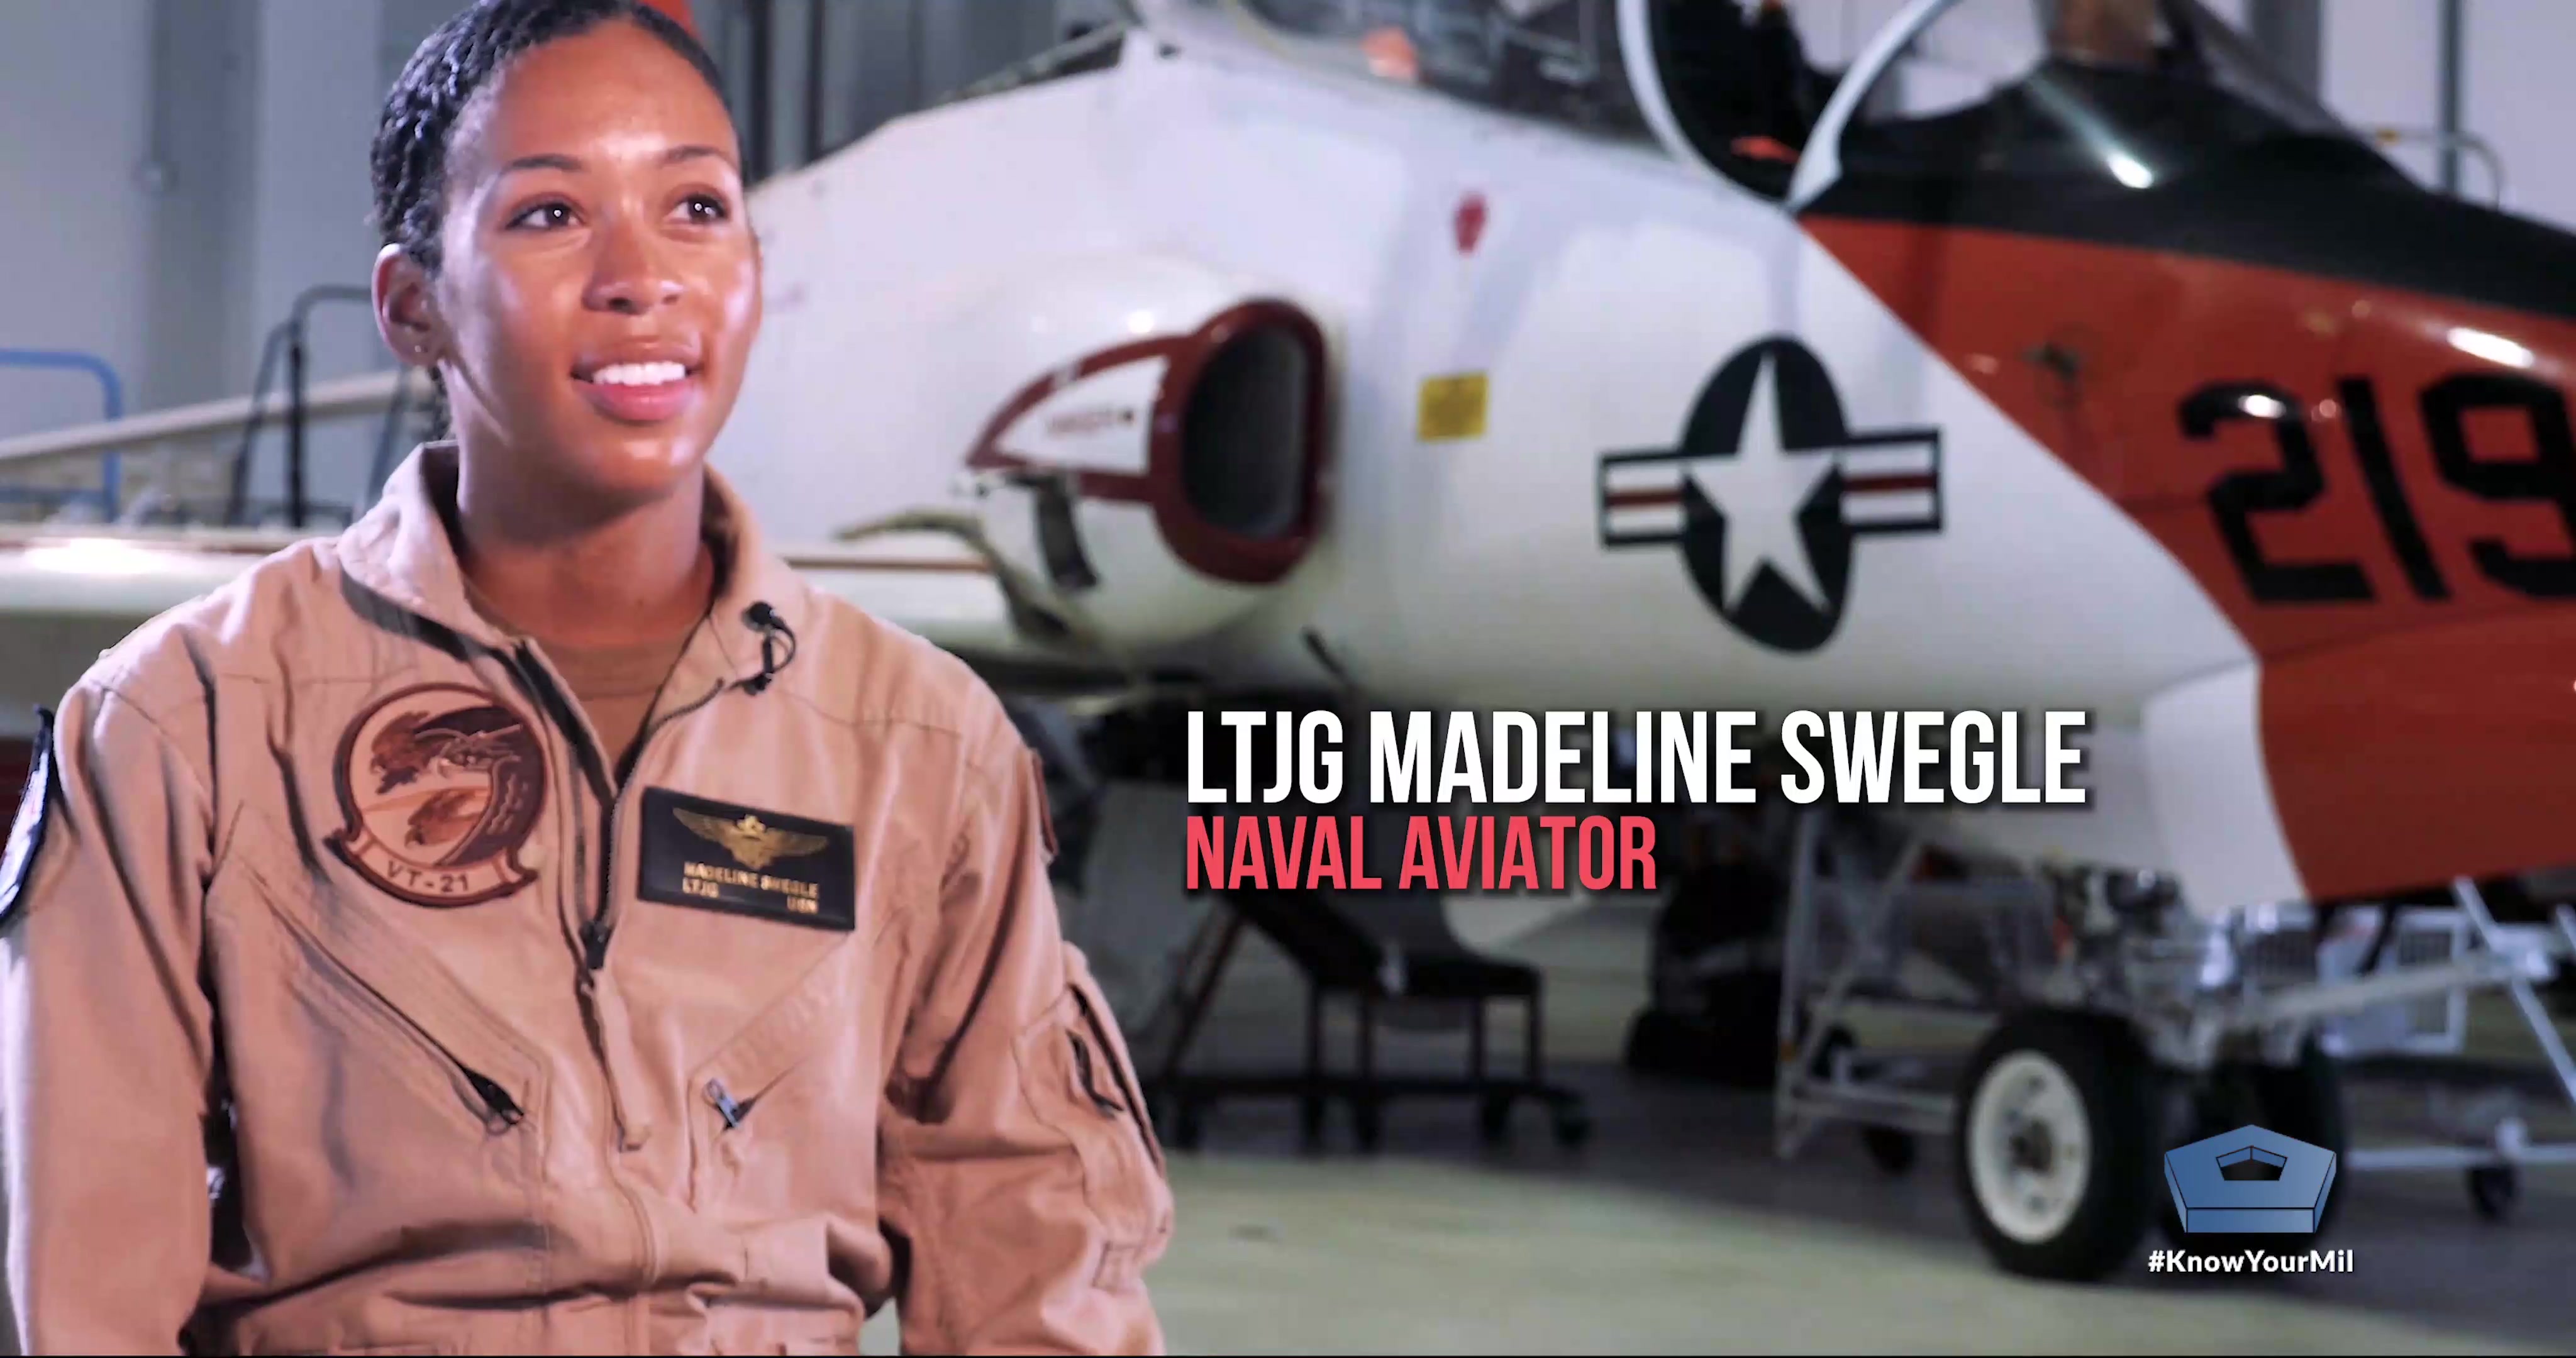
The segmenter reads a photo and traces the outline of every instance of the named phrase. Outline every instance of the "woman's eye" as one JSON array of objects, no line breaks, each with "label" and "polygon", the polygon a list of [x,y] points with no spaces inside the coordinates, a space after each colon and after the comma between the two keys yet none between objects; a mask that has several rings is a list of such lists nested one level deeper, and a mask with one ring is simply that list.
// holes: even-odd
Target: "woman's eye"
[{"label": "woman's eye", "polygon": [[541,204],[528,209],[512,221],[511,228],[555,229],[572,224],[574,214],[569,205],[557,202]]},{"label": "woman's eye", "polygon": [[727,205],[719,198],[706,194],[694,194],[687,197],[680,206],[685,219],[694,224],[713,224],[726,220],[730,214]]}]

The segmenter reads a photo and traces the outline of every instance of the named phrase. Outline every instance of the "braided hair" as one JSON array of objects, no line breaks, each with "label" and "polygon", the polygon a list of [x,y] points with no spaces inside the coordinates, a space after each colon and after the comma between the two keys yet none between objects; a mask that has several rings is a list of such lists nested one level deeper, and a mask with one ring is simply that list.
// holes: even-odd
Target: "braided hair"
[{"label": "braided hair", "polygon": [[[723,100],[723,77],[711,56],[689,31],[644,0],[478,0],[435,30],[410,57],[385,99],[371,150],[373,219],[386,245],[397,245],[433,277],[440,271],[447,155],[456,124],[479,92],[516,57],[555,40],[578,36],[613,20],[636,24],[689,62]],[[446,436],[448,421],[443,381],[433,367],[432,437]]]}]

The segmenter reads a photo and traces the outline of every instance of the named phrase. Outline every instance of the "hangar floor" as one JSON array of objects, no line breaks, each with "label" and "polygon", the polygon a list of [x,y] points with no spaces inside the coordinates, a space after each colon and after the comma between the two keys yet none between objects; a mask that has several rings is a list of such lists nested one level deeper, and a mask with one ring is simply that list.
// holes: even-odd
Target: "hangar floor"
[{"label": "hangar floor", "polygon": [[[1581,1151],[1557,1150],[1536,1110],[1524,1110],[1514,1145],[1490,1151],[1477,1144],[1471,1107],[1451,1100],[1390,1106],[1384,1153],[1359,1156],[1337,1118],[1321,1155],[1298,1154],[1291,1105],[1251,1101],[1212,1112],[1201,1152],[1172,1155],[1181,1234],[1150,1280],[1175,1352],[1959,1351],[2565,1351],[2571,1331],[2566,1277],[2576,1261],[2576,1174],[2532,1175],[2514,1221],[2494,1226],[2473,1215],[2456,1173],[2351,1175],[2335,1243],[2356,1251],[2352,1274],[2234,1279],[2149,1275],[2142,1255],[2125,1275],[2099,1287],[2043,1286],[1996,1273],[1973,1242],[1955,1197],[1946,1141],[1932,1141],[1912,1174],[1892,1180],[1869,1165],[1851,1132],[1829,1132],[1787,1165],[1770,1155],[1768,1102],[1762,1095],[1642,1080],[1618,1068],[1617,1048],[1642,993],[1646,914],[1614,906],[1556,922],[1505,950],[1547,970],[1553,1072],[1589,1096],[1598,1130]],[[1287,965],[1249,938],[1191,1067],[1289,1066],[1300,1044],[1302,999]],[[1385,1067],[1454,1068],[1464,1047],[1456,1034],[1388,1034],[1381,1047]],[[2363,1088],[2354,1103],[2364,1139],[2407,1135],[2401,1116],[2419,1102]],[[2529,1043],[2483,1010],[2471,1031]],[[893,1352],[892,1316],[878,1317],[869,1351]],[[2567,1130],[2535,1120],[2536,1136]]]}]

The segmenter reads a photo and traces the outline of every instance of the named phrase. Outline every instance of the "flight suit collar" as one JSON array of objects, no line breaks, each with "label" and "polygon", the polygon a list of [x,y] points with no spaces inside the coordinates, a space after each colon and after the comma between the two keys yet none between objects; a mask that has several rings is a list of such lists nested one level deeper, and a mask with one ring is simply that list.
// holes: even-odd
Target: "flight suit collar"
[{"label": "flight suit collar", "polygon": [[721,670],[737,682],[756,682],[765,671],[781,683],[798,635],[809,634],[810,597],[805,579],[769,549],[751,510],[720,472],[708,467],[704,515],[707,537],[717,544],[723,571],[703,639],[712,638]]},{"label": "flight suit collar", "polygon": [[[472,607],[448,525],[457,489],[456,444],[442,441],[422,444],[390,475],[378,504],[342,535],[339,555],[344,570],[360,585],[462,638],[507,652],[518,640]],[[674,679],[759,684],[764,673],[783,684],[795,637],[805,631],[810,609],[805,581],[768,549],[748,506],[721,473],[707,467],[704,512],[706,537],[717,549],[720,571],[718,590],[706,624],[691,640],[680,660]]]}]

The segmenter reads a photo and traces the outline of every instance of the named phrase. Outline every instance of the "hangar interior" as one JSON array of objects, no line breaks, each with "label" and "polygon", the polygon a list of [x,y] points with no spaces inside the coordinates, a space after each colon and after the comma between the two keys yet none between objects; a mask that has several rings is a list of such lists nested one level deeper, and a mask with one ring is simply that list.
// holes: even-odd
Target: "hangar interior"
[{"label": "hangar interior", "polygon": [[[1149,1279],[1176,1351],[2410,1351],[2564,1351],[2571,1330],[2565,1278],[2576,1259],[2576,1170],[2535,1164],[2515,1178],[2509,1202],[2464,1191],[2460,1173],[2356,1173],[2336,1188],[2351,1272],[2242,1279],[2153,1277],[2140,1260],[2089,1287],[2039,1283],[1997,1272],[1964,1221],[1947,1137],[1870,1135],[1837,1123],[1783,1157],[1770,1063],[1778,961],[1740,1013],[1766,1071],[1748,1079],[1638,1070],[1635,1020],[1656,1002],[1650,962],[1662,899],[1583,894],[1456,896],[1410,927],[1544,979],[1545,1079],[1583,1102],[1580,1133],[1534,1109],[1495,1121],[1458,1102],[1395,1100],[1382,1115],[1302,1123],[1296,1102],[1214,1102],[1160,1128],[1179,1202],[1179,1238]],[[368,221],[367,144],[386,85],[456,0],[20,0],[0,15],[0,195],[19,208],[0,284],[0,520],[15,525],[190,523],[328,529],[363,511],[417,427],[352,420],[213,440],[152,488],[99,494],[99,459],[45,454],[43,437],[107,420],[307,386],[320,395],[392,366],[363,302],[377,237]],[[2559,0],[2206,0],[2208,11],[2427,188],[2576,232],[2576,159],[2565,154],[2563,53],[2576,49],[2576,7]],[[1122,17],[1122,0],[693,0],[699,28],[725,73],[753,178],[807,167]],[[1258,927],[1227,939],[1231,964],[1186,1038],[1193,1069],[1295,1069],[1316,1033],[1336,1064],[1363,1050],[1392,1079],[1454,1071],[1468,1033],[1454,1013],[1391,1004],[1368,1029],[1343,1005],[1314,1018],[1296,948]],[[2535,1143],[2576,1139],[2549,1062],[2508,997],[2488,990],[2424,1021],[2466,1037],[2432,1058],[2385,1062],[2393,1085],[2347,1083],[2352,1125],[2404,1135],[2428,1116],[2494,1120],[2500,1097]],[[1181,896],[1166,855],[1127,875],[1095,876],[1067,905],[1115,937],[1121,905],[1203,932],[1213,907]],[[1906,0],[1788,0],[1810,63],[1831,70],[1856,60]],[[1888,1041],[1958,1058],[1983,1029],[1919,1016],[1853,1021],[1862,1048]],[[1473,1036],[1502,1070],[1526,1055],[1511,1005]],[[2576,1039],[2565,987],[2540,989],[2556,1031]],[[1544,8],[1505,0],[1423,0],[1411,9]],[[1173,1011],[1149,1005],[1155,1043],[1172,1041]],[[891,1352],[893,1316],[879,1316],[868,1343]]]}]

